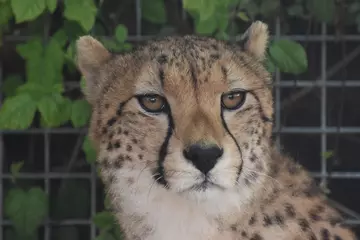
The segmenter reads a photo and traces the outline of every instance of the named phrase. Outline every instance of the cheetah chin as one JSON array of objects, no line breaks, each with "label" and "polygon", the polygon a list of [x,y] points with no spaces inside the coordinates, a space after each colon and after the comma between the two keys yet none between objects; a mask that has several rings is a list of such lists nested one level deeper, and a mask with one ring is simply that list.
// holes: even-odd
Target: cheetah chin
[{"label": "cheetah chin", "polygon": [[114,53],[107,50],[101,43],[90,36],[81,36],[77,42],[77,66],[86,80],[85,95],[93,110],[89,131],[90,138],[97,151],[101,178],[105,185],[114,214],[127,240],[201,240],[230,240],[243,239],[256,240],[357,239],[350,229],[342,224],[342,217],[327,201],[326,196],[319,190],[307,171],[275,147],[271,139],[273,124],[273,109],[272,80],[262,63],[265,59],[269,36],[267,25],[258,21],[250,26],[239,43],[233,44],[211,38],[196,36],[168,37],[151,41],[128,53]]}]

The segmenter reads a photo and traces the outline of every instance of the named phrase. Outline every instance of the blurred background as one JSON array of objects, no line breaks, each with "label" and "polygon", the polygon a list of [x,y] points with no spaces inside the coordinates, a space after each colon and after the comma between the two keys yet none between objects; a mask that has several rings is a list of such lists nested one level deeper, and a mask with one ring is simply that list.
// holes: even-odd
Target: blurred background
[{"label": "blurred background", "polygon": [[84,82],[74,64],[74,43],[80,35],[91,34],[111,50],[119,52],[130,51],[138,44],[155,37],[191,34],[206,35],[229,41],[239,41],[242,34],[254,20],[261,20],[270,25],[271,39],[265,64],[274,77],[275,115],[274,139],[278,145],[309,170],[335,206],[346,218],[345,222],[360,233],[360,161],[359,157],[360,141],[360,0],[151,0],[0,0],[0,224],[0,239],[11,240],[120,240],[121,233],[107,209],[108,203],[94,165],[96,156],[87,136],[87,127],[91,111],[81,92]]}]

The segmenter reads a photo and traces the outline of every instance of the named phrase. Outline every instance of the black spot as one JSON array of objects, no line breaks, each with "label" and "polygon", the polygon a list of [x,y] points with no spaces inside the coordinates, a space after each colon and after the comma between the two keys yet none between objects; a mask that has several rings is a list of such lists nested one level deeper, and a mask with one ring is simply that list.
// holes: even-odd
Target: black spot
[{"label": "black spot", "polygon": [[129,133],[126,129],[123,133],[125,133],[123,134],[127,136]]},{"label": "black spot", "polygon": [[120,142],[118,141],[116,141],[113,146],[115,148],[120,148]]},{"label": "black spot", "polygon": [[164,85],[164,81],[165,77],[164,71],[161,67],[159,70],[159,77],[162,87]]},{"label": "black spot", "polygon": [[250,157],[250,161],[253,162],[254,162],[258,159],[256,155],[253,153],[252,153]]},{"label": "black spot", "polygon": [[251,225],[255,224],[257,219],[256,220],[256,216],[254,213],[249,220],[248,224]]},{"label": "black spot", "polygon": [[321,230],[321,239],[324,240],[330,240],[330,234],[328,230],[329,229],[324,228],[322,229]]},{"label": "black spot", "polygon": [[244,143],[243,144],[244,149],[246,149],[246,151],[249,147],[249,144],[246,142]]},{"label": "black spot", "polygon": [[137,144],[138,140],[137,142],[137,139],[133,138],[135,139],[132,139],[132,142],[135,144]]},{"label": "black spot", "polygon": [[138,157],[141,161],[143,159],[143,155],[141,154],[139,154]]},{"label": "black spot", "polygon": [[108,128],[104,127],[102,129],[102,134],[106,134],[108,130],[106,129]]},{"label": "black spot", "polygon": [[113,145],[109,142],[107,146],[107,150],[110,151],[113,149]]},{"label": "black spot", "polygon": [[125,158],[127,161],[131,161],[133,159],[128,155],[126,155]]},{"label": "black spot", "polygon": [[253,236],[249,239],[252,240],[262,240],[263,238],[257,233],[253,234]]},{"label": "black spot", "polygon": [[268,227],[268,226],[272,225],[272,221],[269,215],[265,214],[264,213],[263,221],[263,225],[264,227]]},{"label": "black spot", "polygon": [[316,221],[320,221],[322,219],[320,215],[319,215],[314,211],[310,211],[309,214],[310,219],[315,222]]},{"label": "black spot", "polygon": [[339,236],[337,235],[334,235],[334,240],[341,240],[343,239]]},{"label": "black spot", "polygon": [[233,231],[237,231],[237,225],[233,224],[230,226],[231,231],[232,230]]},{"label": "black spot", "polygon": [[123,161],[120,161],[118,160],[114,162],[114,168],[119,169],[123,166]]},{"label": "black spot", "polygon": [[121,134],[122,133],[122,129],[120,127],[117,131],[118,134]]},{"label": "black spot", "polygon": [[247,233],[244,231],[242,231],[241,234],[241,236],[246,238],[247,237]]},{"label": "black spot", "polygon": [[308,221],[306,219],[302,218],[300,218],[299,220],[298,218],[298,223],[302,231],[304,231],[304,232],[308,230],[310,226]]},{"label": "black spot", "polygon": [[132,151],[132,146],[131,145],[127,145],[126,150],[128,151]]},{"label": "black spot", "polygon": [[279,225],[283,225],[284,223],[284,218],[277,210],[274,215],[274,221]]},{"label": "black spot", "polygon": [[114,117],[112,118],[107,121],[107,125],[110,126],[111,126],[116,122],[116,118]]},{"label": "black spot", "polygon": [[164,54],[163,54],[157,57],[157,59],[158,63],[162,65],[163,64],[167,63],[168,60],[168,56]]},{"label": "black spot", "polygon": [[218,60],[220,57],[220,55],[218,54],[211,54],[210,57],[214,60]]},{"label": "black spot", "polygon": [[295,208],[290,203],[286,203],[285,205],[284,203],[285,208],[285,212],[287,217],[292,218],[294,218],[296,215]]},{"label": "black spot", "polygon": [[108,109],[110,105],[107,103],[104,105],[105,109]]}]

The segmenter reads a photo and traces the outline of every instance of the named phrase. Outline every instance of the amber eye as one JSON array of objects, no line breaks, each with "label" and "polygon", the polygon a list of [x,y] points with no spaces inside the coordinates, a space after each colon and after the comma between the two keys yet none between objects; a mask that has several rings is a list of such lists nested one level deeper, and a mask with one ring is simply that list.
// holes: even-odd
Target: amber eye
[{"label": "amber eye", "polygon": [[229,110],[233,110],[237,109],[241,107],[245,101],[246,92],[242,90],[236,90],[238,91],[233,91],[226,93],[224,93],[221,97],[221,103],[223,107]]},{"label": "amber eye", "polygon": [[160,112],[164,110],[166,104],[166,100],[162,97],[158,95],[154,94],[150,95],[145,95],[137,96],[138,100],[140,104],[144,110],[149,112],[156,113]]}]

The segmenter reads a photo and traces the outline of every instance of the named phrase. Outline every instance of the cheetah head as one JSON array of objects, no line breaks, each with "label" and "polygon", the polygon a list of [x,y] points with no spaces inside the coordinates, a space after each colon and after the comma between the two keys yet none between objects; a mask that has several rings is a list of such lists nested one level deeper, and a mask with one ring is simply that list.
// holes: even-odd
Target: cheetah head
[{"label": "cheetah head", "polygon": [[174,193],[197,199],[208,199],[215,196],[224,197],[226,193],[235,193],[239,195],[252,195],[257,181],[261,181],[261,173],[267,169],[266,157],[269,153],[270,140],[272,127],[271,119],[273,114],[270,76],[263,66],[268,39],[267,26],[261,22],[254,22],[245,33],[241,43],[231,44],[210,38],[190,36],[166,38],[149,42],[130,53],[117,54],[109,52],[101,43],[89,36],[81,37],[77,43],[77,62],[80,70],[86,80],[86,90],[85,94],[93,109],[89,133],[99,156],[99,163],[108,168],[144,171],[149,173],[149,183],[155,183]]}]

